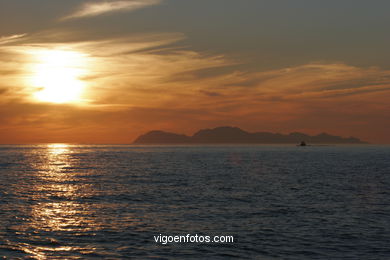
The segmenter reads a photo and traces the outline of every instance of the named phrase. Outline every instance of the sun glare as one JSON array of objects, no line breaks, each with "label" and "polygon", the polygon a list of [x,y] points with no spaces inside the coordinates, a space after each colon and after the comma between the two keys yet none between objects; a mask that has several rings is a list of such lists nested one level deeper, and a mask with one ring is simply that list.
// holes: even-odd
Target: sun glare
[{"label": "sun glare", "polygon": [[67,103],[80,102],[82,94],[87,83],[81,79],[86,73],[86,55],[78,52],[65,50],[41,50],[33,53],[37,60],[33,68],[32,85],[38,89],[34,94],[35,99],[46,102],[57,103]]}]

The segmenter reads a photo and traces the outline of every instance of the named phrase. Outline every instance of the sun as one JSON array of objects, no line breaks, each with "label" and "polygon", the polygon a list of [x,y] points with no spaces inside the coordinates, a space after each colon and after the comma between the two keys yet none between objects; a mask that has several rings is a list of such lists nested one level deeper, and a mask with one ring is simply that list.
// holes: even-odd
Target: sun
[{"label": "sun", "polygon": [[81,97],[86,86],[86,82],[81,79],[86,73],[86,55],[79,52],[66,50],[40,50],[34,52],[34,56],[36,56],[36,62],[33,67],[32,80],[32,85],[38,90],[34,92],[34,98],[40,101],[54,103],[73,103],[81,101]]}]

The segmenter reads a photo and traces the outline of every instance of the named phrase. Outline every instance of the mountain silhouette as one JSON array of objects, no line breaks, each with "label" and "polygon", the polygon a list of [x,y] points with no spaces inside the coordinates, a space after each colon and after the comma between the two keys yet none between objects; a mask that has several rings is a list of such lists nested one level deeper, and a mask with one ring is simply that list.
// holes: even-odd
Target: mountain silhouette
[{"label": "mountain silhouette", "polygon": [[192,143],[192,141],[191,137],[190,137],[183,135],[161,131],[151,131],[147,133],[147,134],[139,136],[134,142],[134,144],[183,144]]},{"label": "mountain silhouette", "polygon": [[188,136],[180,134],[172,133],[161,131],[151,131],[138,137],[132,144],[145,144],[149,145],[158,144],[291,144],[298,144],[303,141],[310,144],[363,144],[366,143],[357,138],[353,137],[346,138],[338,136],[330,135],[326,133],[322,133],[318,135],[312,136],[302,133],[296,132],[285,135],[277,133],[263,132],[250,133],[236,127],[225,126],[212,129],[203,129],[197,132],[192,136]]}]

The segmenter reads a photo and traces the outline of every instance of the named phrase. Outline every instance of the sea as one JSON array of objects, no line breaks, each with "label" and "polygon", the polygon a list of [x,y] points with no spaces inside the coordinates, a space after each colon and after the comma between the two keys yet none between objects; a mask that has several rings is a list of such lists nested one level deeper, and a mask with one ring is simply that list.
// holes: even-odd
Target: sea
[{"label": "sea", "polygon": [[[294,145],[218,146],[154,146],[45,144],[41,145],[0,145],[0,255],[5,259],[296,259],[390,259],[390,146],[360,145],[339,145],[298,147]],[[205,237],[212,238],[207,243]]]}]

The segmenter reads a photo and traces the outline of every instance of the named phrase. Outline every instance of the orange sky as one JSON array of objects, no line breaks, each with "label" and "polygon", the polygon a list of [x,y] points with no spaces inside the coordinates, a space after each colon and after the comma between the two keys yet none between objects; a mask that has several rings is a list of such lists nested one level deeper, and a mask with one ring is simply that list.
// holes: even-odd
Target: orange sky
[{"label": "orange sky", "polygon": [[[185,7],[174,1],[110,1],[91,1],[86,4],[79,1],[71,1],[67,4],[54,1],[47,6],[53,9],[51,17],[42,18],[41,23],[31,25],[28,19],[39,18],[39,12],[32,7],[29,18],[15,8],[15,2],[7,0],[2,4],[0,14],[10,25],[6,28],[0,28],[0,143],[131,143],[139,134],[156,129],[191,134],[199,129],[226,125],[237,126],[249,131],[265,131],[286,133],[299,131],[314,135],[323,132],[347,137],[351,135],[373,143],[390,143],[390,65],[383,64],[381,57],[388,55],[387,49],[377,48],[377,61],[373,53],[369,56],[356,44],[355,55],[343,56],[339,50],[345,48],[344,53],[349,53],[345,43],[348,39],[339,38],[338,45],[307,45],[302,39],[300,48],[294,50],[295,35],[290,35],[287,42],[275,35],[274,47],[260,45],[272,36],[252,40],[250,36],[259,33],[243,22],[234,25],[231,32],[237,38],[242,33],[242,41],[233,46],[221,28],[221,42],[217,45],[218,34],[205,41],[208,31],[188,22],[188,27],[206,33],[198,38],[173,24],[171,29],[150,26],[158,23],[170,25],[168,17],[158,14],[177,8],[185,14]],[[329,37],[338,38],[338,32],[322,28],[317,20],[316,31],[307,30],[305,35],[309,41],[319,30],[324,29]],[[243,3],[239,1],[228,3],[227,15]],[[373,37],[372,42],[366,39],[367,53],[377,42]],[[230,25],[230,17],[222,17],[215,22]],[[17,22],[10,16],[4,17],[1,12],[14,13],[13,17],[21,17]],[[212,5],[209,16],[220,17]],[[318,56],[303,55],[311,53],[311,48],[317,48]],[[248,48],[249,41],[257,42],[260,47]],[[120,27],[126,20],[130,29]],[[153,10],[156,21],[150,23]],[[352,25],[353,29],[360,30],[359,25]],[[282,34],[286,37],[288,27]],[[299,26],[301,21],[293,20]],[[268,29],[275,31],[271,24]],[[92,25],[102,23],[101,27]]]}]

